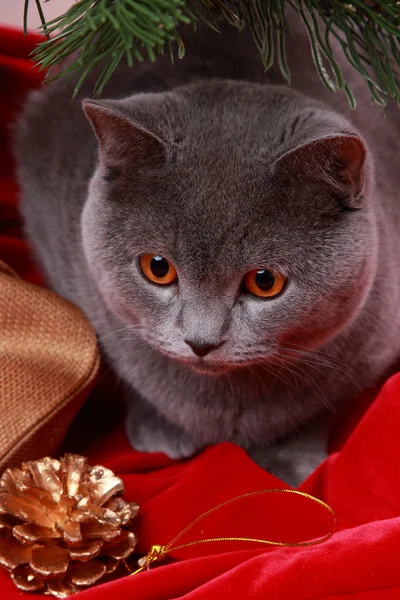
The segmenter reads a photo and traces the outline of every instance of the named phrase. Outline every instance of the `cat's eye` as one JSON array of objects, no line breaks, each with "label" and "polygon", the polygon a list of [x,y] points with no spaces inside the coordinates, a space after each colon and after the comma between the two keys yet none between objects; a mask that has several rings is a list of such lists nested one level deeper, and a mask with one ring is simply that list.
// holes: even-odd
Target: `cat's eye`
[{"label": "cat's eye", "polygon": [[145,277],[153,283],[161,285],[167,285],[171,284],[177,280],[177,271],[171,262],[163,256],[152,254],[143,254],[139,260],[141,269]]},{"label": "cat's eye", "polygon": [[245,290],[255,296],[263,298],[271,298],[278,295],[284,288],[287,280],[285,276],[281,273],[272,269],[259,269],[257,270],[253,270],[246,274],[243,280],[243,286]]}]

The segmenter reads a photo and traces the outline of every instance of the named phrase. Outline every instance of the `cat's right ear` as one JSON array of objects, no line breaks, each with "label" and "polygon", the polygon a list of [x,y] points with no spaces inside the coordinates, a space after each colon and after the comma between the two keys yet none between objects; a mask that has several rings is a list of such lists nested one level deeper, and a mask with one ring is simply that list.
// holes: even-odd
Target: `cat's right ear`
[{"label": "cat's right ear", "polygon": [[355,210],[361,208],[364,202],[365,191],[367,186],[367,147],[362,138],[355,134],[349,133],[338,133],[310,141],[284,154],[276,163],[277,168],[283,169],[299,182],[312,182],[316,187],[329,189],[347,208]]},{"label": "cat's right ear", "polygon": [[122,166],[125,162],[132,168],[142,169],[146,167],[155,168],[164,162],[166,155],[166,148],[164,142],[155,135],[141,126],[135,123],[118,109],[117,103],[110,101],[84,100],[82,104],[83,110],[93,128],[99,143],[100,156],[107,166],[114,167]]}]

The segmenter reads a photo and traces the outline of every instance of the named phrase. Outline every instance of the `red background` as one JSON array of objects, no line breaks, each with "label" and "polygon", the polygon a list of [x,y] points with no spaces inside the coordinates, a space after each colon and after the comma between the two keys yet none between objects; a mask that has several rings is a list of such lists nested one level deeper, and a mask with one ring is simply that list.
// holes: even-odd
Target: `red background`
[{"label": "red background", "polygon": [[[132,577],[125,577],[79,593],[80,600],[128,600],[215,599],[263,599],[332,600],[343,596],[366,600],[400,598],[400,463],[399,458],[400,400],[400,373],[389,380],[370,408],[361,407],[335,433],[333,441],[336,450],[300,488],[326,501],[336,511],[339,521],[338,530],[330,540],[320,545],[303,548],[270,548],[249,544],[230,542],[201,545],[174,553],[174,560]],[[136,529],[140,539],[139,551],[145,553],[152,544],[166,544],[199,514],[225,500],[249,491],[286,487],[282,483],[253,464],[242,450],[230,444],[221,444],[186,462],[174,462],[159,454],[147,455],[133,452],[125,438],[119,414],[109,402],[92,401],[85,407],[66,440],[65,449],[86,453],[93,463],[103,463],[123,477],[126,487],[126,499],[137,501],[142,506]],[[40,283],[40,275],[35,271],[27,245],[23,238],[17,206],[18,198],[9,146],[11,126],[27,91],[40,85],[41,78],[27,56],[38,39],[12,30],[0,30],[0,257],[28,281]],[[237,502],[198,524],[181,542],[209,536],[242,536],[285,541],[298,541],[323,535],[331,526],[331,516],[309,500],[286,494],[266,494]],[[15,600],[23,596],[12,584],[7,573],[0,571],[0,590],[2,600]]]}]

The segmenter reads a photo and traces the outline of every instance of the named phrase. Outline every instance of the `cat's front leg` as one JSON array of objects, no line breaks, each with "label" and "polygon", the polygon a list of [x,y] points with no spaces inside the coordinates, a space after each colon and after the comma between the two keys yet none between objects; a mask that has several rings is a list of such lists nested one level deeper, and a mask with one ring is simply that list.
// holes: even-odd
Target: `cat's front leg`
[{"label": "cat's front leg", "polygon": [[141,452],[160,452],[165,454],[172,459],[177,459],[186,458],[191,456],[201,449],[195,442],[190,435],[177,426],[169,422],[154,408],[147,402],[139,398],[132,399],[132,396],[128,403],[128,416],[126,424],[127,434],[130,442],[134,449]]},{"label": "cat's front leg", "polygon": [[296,487],[310,475],[315,469],[327,456],[327,448],[328,424],[321,424],[321,425],[303,432],[297,432],[291,436],[275,444],[268,446],[259,446],[250,448],[248,451],[249,456],[262,468],[294,487]]}]

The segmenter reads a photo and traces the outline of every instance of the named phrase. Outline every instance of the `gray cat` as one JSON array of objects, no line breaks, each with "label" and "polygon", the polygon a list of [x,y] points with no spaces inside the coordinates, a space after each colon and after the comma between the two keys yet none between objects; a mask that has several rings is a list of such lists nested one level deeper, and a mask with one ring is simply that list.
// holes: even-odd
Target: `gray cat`
[{"label": "gray cat", "polygon": [[304,29],[293,15],[289,58],[293,73],[293,87],[285,87],[276,69],[264,74],[258,54],[248,35],[227,27],[222,36],[202,26],[196,34],[183,30],[188,56],[173,67],[167,57],[131,69],[122,64],[104,91],[105,100],[81,101],[92,92],[93,78],[86,83],[78,99],[71,101],[72,88],[63,81],[47,85],[31,95],[19,123],[15,143],[26,230],[52,288],[81,307],[96,328],[104,356],[119,377],[129,410],[127,429],[132,445],[140,451],[162,451],[174,458],[187,457],[210,444],[229,440],[242,446],[261,465],[290,482],[298,483],[322,460],[326,451],[326,431],[333,414],[369,387],[379,385],[397,360],[400,348],[400,204],[397,191],[400,179],[397,161],[399,118],[398,107],[390,106],[385,117],[382,108],[371,107],[365,83],[345,66],[345,73],[357,95],[360,107],[352,114],[344,96],[325,91],[315,71]]}]

